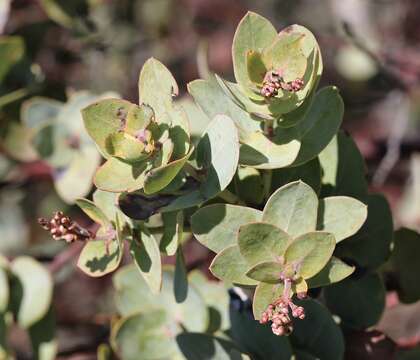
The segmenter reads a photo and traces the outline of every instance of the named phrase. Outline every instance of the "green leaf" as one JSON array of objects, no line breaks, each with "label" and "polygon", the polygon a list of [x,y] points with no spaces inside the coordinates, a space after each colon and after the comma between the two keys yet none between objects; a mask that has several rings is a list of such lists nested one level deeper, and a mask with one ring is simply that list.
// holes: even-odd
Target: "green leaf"
[{"label": "green leaf", "polygon": [[195,333],[182,333],[177,336],[176,340],[180,350],[187,360],[200,360],[204,359],[213,360],[237,360],[246,359],[245,355],[241,355],[237,348],[232,342],[205,334]]},{"label": "green leaf", "polygon": [[102,211],[107,219],[115,219],[118,212],[117,204],[118,206],[117,198],[117,194],[103,191],[97,188],[93,194],[93,201],[96,206]]},{"label": "green leaf", "polygon": [[108,218],[100,208],[95,205],[95,203],[89,200],[85,199],[80,199],[76,200],[76,205],[78,205],[81,210],[87,215],[95,222],[105,227],[108,227],[112,225],[108,219]]},{"label": "green leaf", "polygon": [[293,322],[294,330],[290,338],[293,348],[311,354],[316,359],[334,360],[343,359],[344,356],[345,346],[343,335],[339,327],[335,322],[330,313],[322,304],[315,300],[303,300],[295,303],[305,308],[305,319],[302,320],[298,319]]},{"label": "green leaf", "polygon": [[154,111],[158,122],[168,122],[168,114],[172,109],[172,97],[178,95],[178,86],[174,78],[170,72],[161,62],[154,58],[149,58],[144,64],[141,71],[139,79],[139,97],[140,103],[151,106]]},{"label": "green leaf", "polygon": [[344,325],[358,329],[364,329],[373,326],[379,321],[385,306],[385,288],[379,275],[375,273],[371,273],[360,278],[348,278],[336,284],[329,286],[324,289],[324,294],[327,305],[332,312],[340,317]]},{"label": "green leaf", "polygon": [[11,264],[11,270],[18,279],[22,287],[23,294],[18,311],[17,319],[20,326],[27,329],[43,318],[49,310],[52,298],[53,286],[53,281],[49,272],[40,264],[31,258],[29,257],[23,256],[15,259]]},{"label": "green leaf", "polygon": [[350,266],[345,263],[339,259],[333,256],[320,272],[307,280],[308,286],[310,288],[323,287],[340,281],[351,275],[354,272],[355,268],[354,266]]},{"label": "green leaf", "polygon": [[188,290],[188,283],[187,272],[184,255],[181,246],[179,246],[176,253],[176,259],[174,279],[174,292],[175,298],[178,303],[182,303],[187,298]]},{"label": "green leaf", "polygon": [[80,253],[77,265],[84,273],[92,277],[101,277],[117,269],[122,259],[123,253],[123,241],[119,222],[117,219],[116,229],[103,227],[99,229],[96,235],[98,237],[103,236],[108,240],[92,240],[88,241]]},{"label": "green leaf", "polygon": [[366,197],[368,189],[366,177],[366,170],[363,158],[360,152],[351,137],[343,132],[339,132],[331,141],[328,145],[319,155],[320,160],[323,173],[322,179],[324,196],[341,195],[345,195],[358,198]]},{"label": "green leaf", "polygon": [[248,113],[239,107],[227,97],[214,77],[213,77],[208,80],[194,80],[188,84],[188,91],[194,99],[196,103],[199,107],[207,116],[210,119],[214,118],[217,114],[224,114],[230,117],[234,121],[239,133],[239,137],[242,143],[249,132],[260,131],[260,122],[252,119]]},{"label": "green leaf", "polygon": [[272,194],[265,206],[262,220],[278,227],[292,236],[297,236],[315,230],[316,228],[318,201],[317,195],[310,186],[300,181],[296,181],[288,184],[282,187]]},{"label": "green leaf", "polygon": [[134,233],[130,248],[130,252],[137,267],[143,277],[148,285],[152,293],[156,294],[160,292],[162,284],[162,271],[161,258],[158,244],[153,236],[145,231],[142,231],[138,233]]},{"label": "green leaf", "polygon": [[8,276],[6,268],[1,265],[0,266],[0,314],[4,313],[6,310],[8,306],[9,302],[9,295],[10,293]]},{"label": "green leaf", "polygon": [[241,199],[247,203],[254,204],[254,205],[263,203],[264,197],[264,182],[262,177],[260,171],[254,168],[248,167],[243,167],[239,166],[237,170],[237,175],[234,180],[235,180],[235,189],[237,194]]},{"label": "green leaf", "polygon": [[239,228],[245,223],[260,221],[262,216],[262,212],[251,208],[226,204],[213,204],[201,208],[192,215],[191,220],[192,231],[199,242],[213,251],[217,253],[229,246],[236,244],[236,238]]},{"label": "green leaf", "polygon": [[30,338],[33,351],[33,359],[38,360],[52,360],[56,359],[57,354],[58,350],[58,342],[55,336],[55,327],[56,323],[52,308],[50,308],[43,318],[31,326],[28,330]]},{"label": "green leaf", "polygon": [[22,103],[21,115],[21,119],[23,124],[27,127],[31,129],[38,129],[47,123],[55,120],[57,116],[63,105],[63,103],[52,99],[40,97],[34,97]]},{"label": "green leaf", "polygon": [[102,190],[112,192],[131,192],[142,188],[143,187],[146,174],[148,167],[147,163],[143,162],[139,164],[133,165],[128,164],[115,158],[110,158],[98,169],[94,178],[94,182],[95,186]]},{"label": "green leaf", "polygon": [[267,262],[262,262],[252,267],[247,271],[246,276],[257,281],[266,283],[273,284],[280,282],[280,278],[282,273],[283,266],[279,262],[269,261],[265,261]]},{"label": "green leaf", "polygon": [[197,147],[197,163],[206,173],[206,181],[201,185],[200,190],[206,199],[210,199],[226,188],[234,177],[238,163],[239,157],[239,142],[238,133],[232,120],[228,117],[224,115],[217,115],[208,126]]},{"label": "green leaf", "polygon": [[226,248],[217,254],[213,260],[210,266],[210,270],[214,276],[224,281],[230,282],[241,285],[256,285],[257,281],[249,278],[245,275],[248,270],[248,264],[241,254],[237,245],[233,245]]},{"label": "green leaf", "polygon": [[132,315],[122,319],[114,325],[111,335],[111,343],[115,352],[117,352],[124,360],[149,360],[167,358],[173,358],[178,352],[177,346],[172,336],[174,330],[168,321],[167,316],[163,310],[157,310],[147,313],[140,313]]},{"label": "green leaf", "polygon": [[238,83],[245,92],[250,85],[247,68],[247,55],[251,50],[260,52],[272,43],[276,37],[277,31],[269,21],[263,17],[253,12],[248,12],[241,20],[236,30],[233,41],[232,50],[232,55],[235,77]]},{"label": "green leaf", "polygon": [[230,299],[228,293],[226,285],[222,282],[218,281],[208,280],[202,271],[198,270],[194,270],[189,273],[188,277],[189,283],[197,289],[206,303],[209,313],[209,328],[205,330],[208,333],[213,333],[219,330],[227,330],[230,326],[229,315],[228,311]]},{"label": "green leaf", "polygon": [[230,334],[232,338],[238,345],[242,351],[250,355],[252,359],[265,359],[269,360],[288,359],[292,359],[292,349],[288,337],[284,336],[280,337],[273,334],[269,325],[260,325],[246,309],[238,309],[232,306],[230,308],[230,313],[231,325]]},{"label": "green leaf", "polygon": [[272,170],[272,190],[274,191],[283,186],[291,182],[297,181],[299,180],[303,182],[312,187],[312,188],[317,194],[320,192],[321,184],[321,169],[319,160],[316,158],[302,165],[295,167],[290,167]]},{"label": "green leaf", "polygon": [[264,62],[269,69],[274,69],[281,72],[283,78],[286,82],[295,80],[304,76],[307,64],[307,59],[303,53],[302,48],[302,44],[305,36],[302,34],[295,34],[283,31],[282,31],[271,45],[265,49],[262,55]]},{"label": "green leaf", "polygon": [[94,146],[87,145],[81,148],[79,151],[75,152],[73,158],[66,168],[58,169],[54,172],[54,184],[58,194],[66,203],[73,204],[76,200],[76,199],[87,195],[91,189],[92,185],[92,181],[97,167],[100,163],[100,155]]},{"label": "green leaf", "polygon": [[420,235],[415,231],[409,229],[403,228],[395,232],[394,241],[394,245],[391,260],[396,277],[398,281],[398,295],[402,302],[411,303],[418,301],[420,298],[420,287],[418,281],[419,264],[418,259],[420,252]]},{"label": "green leaf", "polygon": [[107,147],[107,140],[109,136],[117,132],[125,126],[126,117],[131,108],[136,106],[136,105],[124,100],[118,99],[104,99],[88,106],[82,110],[82,114],[86,130],[90,136],[98,146],[101,151],[105,156],[108,154]]},{"label": "green leaf", "polygon": [[[289,235],[277,227],[267,223],[256,222],[243,225],[239,228],[237,240],[240,252],[251,267],[257,264],[268,261],[280,262],[284,254],[287,247],[292,240]],[[278,263],[276,267],[280,267]]]},{"label": "green leaf", "polygon": [[285,255],[286,264],[296,269],[297,274],[306,279],[311,278],[324,268],[331,257],[335,247],[335,239],[332,234],[324,232],[309,232],[295,239],[287,249]]},{"label": "green leaf", "polygon": [[113,276],[113,281],[116,292],[116,306],[119,313],[123,316],[127,316],[141,312],[148,313],[155,310],[165,310],[167,316],[190,331],[204,332],[208,327],[208,314],[206,304],[204,300],[193,284],[189,284],[189,288],[187,297],[183,303],[177,303],[174,297],[174,273],[173,268],[165,268],[162,275],[162,287],[161,292],[157,295],[152,292],[134,264],[122,268]]},{"label": "green leaf", "polygon": [[342,258],[347,258],[352,260],[360,266],[370,269],[376,269],[388,259],[391,253],[390,249],[393,236],[393,227],[392,214],[387,200],[382,195],[374,194],[368,196],[364,201],[368,207],[368,216],[362,228],[352,237],[342,242],[337,246],[336,255]]},{"label": "green leaf", "polygon": [[175,255],[179,245],[181,242],[181,238],[183,234],[183,226],[184,218],[182,212],[167,212],[162,214],[162,219],[164,226],[164,232],[159,244],[160,251],[164,253],[169,256]]},{"label": "green leaf", "polygon": [[317,92],[311,106],[303,119],[297,126],[283,129],[276,134],[279,138],[284,138],[288,139],[289,136],[300,139],[301,145],[298,155],[294,161],[293,166],[301,165],[316,157],[330,142],[339,130],[343,118],[344,108],[344,103],[336,87],[326,87]]},{"label": "green leaf", "polygon": [[250,81],[257,84],[262,84],[266,73],[267,69],[262,59],[260,52],[251,50],[246,54],[246,61],[248,76]]},{"label": "green leaf", "polygon": [[259,320],[263,312],[267,309],[268,305],[272,304],[276,300],[283,296],[284,287],[284,283],[269,284],[271,283],[260,282],[257,286],[254,293],[253,302],[253,312],[255,320]]},{"label": "green leaf", "polygon": [[17,36],[3,36],[0,40],[0,57],[2,60],[0,66],[0,81],[1,83],[9,71],[12,67],[14,65],[23,58],[25,51],[25,45],[22,37]]},{"label": "green leaf", "polygon": [[367,217],[367,206],[358,200],[349,197],[341,196],[334,197],[328,197],[319,201],[317,230],[328,232],[333,234],[337,242],[337,243],[355,234],[361,228]]},{"label": "green leaf", "polygon": [[183,167],[193,152],[194,148],[191,148],[187,155],[177,160],[171,162],[163,166],[150,170],[147,174],[144,183],[144,193],[149,194],[155,193],[161,190],[171,183],[171,182]]}]

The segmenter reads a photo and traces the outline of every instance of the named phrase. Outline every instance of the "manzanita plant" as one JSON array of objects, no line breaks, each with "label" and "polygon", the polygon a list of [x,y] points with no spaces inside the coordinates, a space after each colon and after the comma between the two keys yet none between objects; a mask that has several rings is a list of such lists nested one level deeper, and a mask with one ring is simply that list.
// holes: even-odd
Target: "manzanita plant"
[{"label": "manzanita plant", "polygon": [[[139,104],[130,103],[111,94],[94,97],[87,93],[75,93],[65,105],[46,99],[33,99],[24,106],[23,123],[34,131],[32,141],[39,155],[53,167],[56,188],[66,202],[75,202],[97,226],[86,229],[61,212],[38,222],[57,240],[86,242],[78,260],[78,267],[89,276],[100,277],[115,271],[113,278],[118,316],[112,324],[110,347],[104,343],[98,350],[98,359],[111,359],[113,352],[124,359],[342,359],[344,355],[344,334],[351,329],[365,329],[377,323],[384,307],[385,289],[378,269],[390,258],[393,228],[389,206],[382,196],[368,193],[362,158],[351,138],[340,131],[344,108],[338,89],[333,86],[317,89],[323,68],[320,49],[314,35],[303,26],[293,25],[278,32],[267,19],[249,11],[237,27],[232,48],[235,82],[226,81],[217,75],[191,82],[187,89],[195,104],[177,100],[178,85],[168,69],[153,57],[144,64],[139,77]],[[198,271],[187,272],[182,248],[191,236],[216,254],[209,269],[221,282],[210,281]],[[403,257],[407,251],[399,241],[391,260],[402,280],[404,296],[414,302],[420,295],[411,293],[409,272],[404,267]],[[0,261],[0,286],[7,283],[3,278],[20,276],[19,265],[29,259],[19,257],[10,265]],[[18,321],[28,328],[48,315],[49,300],[39,306],[43,309],[35,319],[25,317],[25,303],[18,313]],[[196,115],[207,120],[199,140],[191,138],[190,123],[197,122]],[[91,200],[79,198],[86,195],[95,168],[94,182],[96,189]],[[162,256],[175,256],[175,266],[162,265]],[[0,312],[6,311],[8,299],[0,298]],[[80,128],[79,109],[89,138]],[[134,263],[119,267],[129,255]],[[98,169],[100,153],[105,160]],[[402,230],[398,236],[412,236]],[[53,358],[54,349],[44,358]],[[82,184],[73,188],[75,179]]]}]

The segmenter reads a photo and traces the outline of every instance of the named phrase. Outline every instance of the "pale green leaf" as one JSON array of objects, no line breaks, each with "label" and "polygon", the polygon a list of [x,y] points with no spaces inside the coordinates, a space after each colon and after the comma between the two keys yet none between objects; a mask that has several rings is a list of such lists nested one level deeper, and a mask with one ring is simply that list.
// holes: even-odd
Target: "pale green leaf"
[{"label": "pale green leaf", "polygon": [[318,201],[317,195],[311,187],[300,181],[295,181],[280,188],[270,196],[266,204],[263,213],[262,221],[270,223],[278,227],[292,236],[297,236],[312,231],[316,229]]}]

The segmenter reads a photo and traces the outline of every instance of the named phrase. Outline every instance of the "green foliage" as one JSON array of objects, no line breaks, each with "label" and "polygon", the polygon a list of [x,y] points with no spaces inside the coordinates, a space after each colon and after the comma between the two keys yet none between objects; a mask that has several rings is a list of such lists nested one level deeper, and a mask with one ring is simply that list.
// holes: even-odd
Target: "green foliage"
[{"label": "green foliage", "polygon": [[55,338],[55,322],[51,305],[53,290],[53,280],[48,270],[39,263],[30,257],[24,256],[15,258],[10,264],[5,258],[0,257],[0,291],[1,295],[0,300],[0,357],[6,359],[12,358],[13,354],[9,350],[7,339],[8,330],[13,326],[13,320],[16,320],[16,325],[27,331],[32,347],[32,358],[38,360],[50,360],[55,359],[57,351],[57,342]]},{"label": "green foliage", "polygon": [[[139,75],[139,104],[134,104],[109,93],[97,97],[85,92],[73,93],[65,104],[47,98],[34,98],[26,102],[22,110],[22,124],[14,128],[8,141],[19,143],[23,160],[41,159],[52,167],[56,190],[67,203],[75,203],[96,224],[87,230],[72,222],[86,241],[78,259],[78,267],[88,276],[99,277],[112,273],[117,314],[111,325],[110,346],[102,344],[98,350],[98,359],[108,359],[114,353],[123,359],[343,359],[344,339],[340,328],[363,330],[378,323],[385,304],[385,288],[378,270],[390,258],[385,270],[394,272],[399,282],[399,295],[403,301],[414,302],[420,298],[415,276],[419,234],[404,229],[397,232],[392,250],[393,226],[389,205],[382,196],[369,194],[362,157],[352,139],[339,131],[345,106],[335,86],[317,89],[323,66],[319,45],[310,30],[295,24],[278,32],[267,19],[250,12],[240,21],[233,40],[232,55],[236,84],[214,75],[187,84],[191,98],[174,99],[180,92],[174,77],[161,62],[153,58],[146,61]],[[36,359],[54,358],[56,349],[51,308],[52,281],[48,272],[30,258],[22,257],[9,263],[0,259],[0,355],[8,352],[4,335],[9,312],[14,314],[19,324],[29,331]],[[192,236],[215,254],[210,266],[211,273],[223,282],[210,281],[197,270],[189,272],[184,252]],[[40,2],[50,18],[66,27],[78,28],[71,10],[55,0]],[[17,50],[15,57],[0,67],[0,79],[19,58]],[[241,298],[239,307],[228,295],[226,287],[234,287]],[[311,288],[321,288],[320,299],[303,299]],[[97,188],[91,200],[83,199],[90,191],[92,179]],[[276,332],[278,319],[289,331]],[[340,327],[330,313],[339,317]]]}]

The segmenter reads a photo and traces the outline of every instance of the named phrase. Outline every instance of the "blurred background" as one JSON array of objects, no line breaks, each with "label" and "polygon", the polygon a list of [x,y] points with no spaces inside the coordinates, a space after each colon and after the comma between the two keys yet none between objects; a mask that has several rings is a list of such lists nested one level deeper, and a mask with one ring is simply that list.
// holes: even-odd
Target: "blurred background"
[{"label": "blurred background", "polygon": [[[35,222],[39,216],[49,216],[56,208],[65,211],[82,223],[87,221],[72,204],[75,198],[89,195],[92,174],[100,160],[97,154],[92,154],[80,134],[80,108],[106,93],[113,92],[130,101],[138,102],[137,86],[139,70],[146,59],[153,56],[165,63],[173,73],[180,87],[182,101],[186,101],[186,84],[210,71],[232,78],[231,43],[238,22],[249,9],[270,19],[278,29],[294,23],[302,24],[314,32],[320,44],[324,61],[324,72],[321,85],[333,84],[339,87],[346,106],[344,129],[353,136],[366,161],[366,170],[372,191],[383,192],[391,205],[395,219],[395,227],[406,226],[420,230],[420,1],[415,0],[77,0],[0,0],[0,253],[9,257],[27,253],[47,265],[54,275],[55,284],[54,303],[59,330],[59,359],[96,359],[96,347],[107,338],[110,307],[109,278],[89,279],[74,267],[80,245],[69,247],[51,240]],[[379,327],[391,337],[387,346],[411,347],[420,342],[420,304],[399,305],[391,292],[388,296],[388,308]],[[51,140],[64,145],[58,160],[50,154],[49,144],[38,144],[30,135],[41,126],[45,136],[51,129],[51,124],[40,123],[36,107],[39,96],[50,105],[50,118],[65,123],[63,133]],[[188,247],[187,258],[189,269],[198,268],[207,269],[210,255],[195,242]],[[24,332],[15,328],[12,340],[24,359],[28,344]],[[193,129],[199,129],[200,113],[191,120]]]}]

